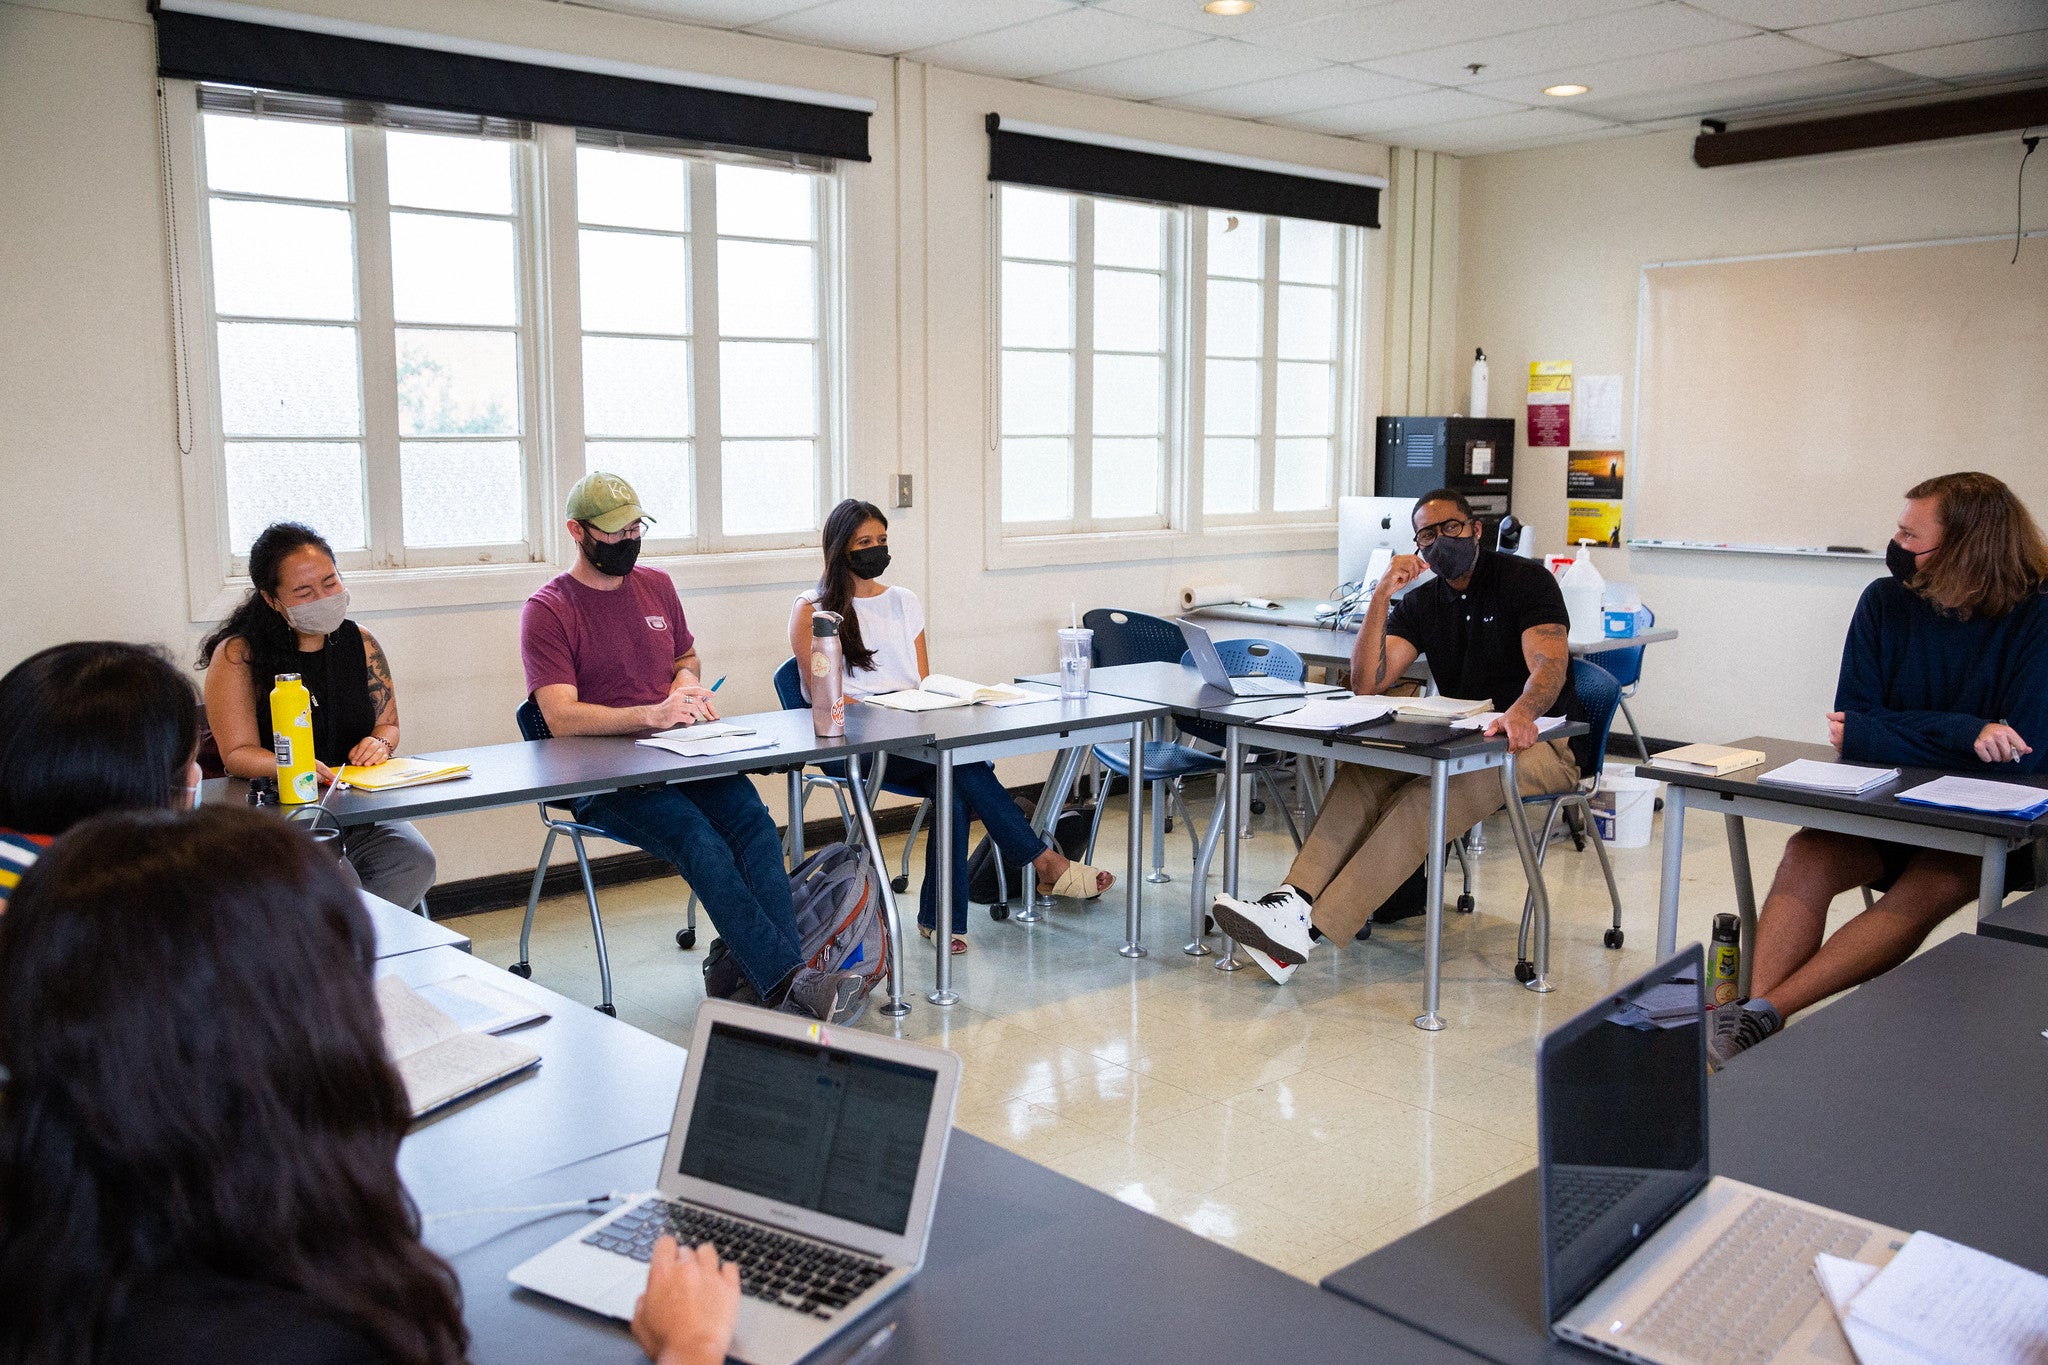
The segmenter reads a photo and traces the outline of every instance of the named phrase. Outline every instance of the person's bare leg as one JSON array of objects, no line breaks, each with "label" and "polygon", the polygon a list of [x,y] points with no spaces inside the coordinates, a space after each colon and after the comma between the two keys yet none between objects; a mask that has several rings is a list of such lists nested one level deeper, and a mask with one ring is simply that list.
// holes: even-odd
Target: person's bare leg
[{"label": "person's bare leg", "polygon": [[1880,877],[1883,863],[1872,840],[1814,829],[1800,829],[1790,838],[1759,916],[1751,967],[1751,996],[1779,1003],[1774,989],[1821,950],[1829,906],[1837,896]]},{"label": "person's bare leg", "polygon": [[1980,861],[1967,855],[1935,850],[1917,852],[1889,891],[1872,906],[1846,923],[1803,964],[1767,991],[1757,990],[1785,1019],[1829,996],[1873,978],[1906,960],[1940,922],[1976,897]]}]

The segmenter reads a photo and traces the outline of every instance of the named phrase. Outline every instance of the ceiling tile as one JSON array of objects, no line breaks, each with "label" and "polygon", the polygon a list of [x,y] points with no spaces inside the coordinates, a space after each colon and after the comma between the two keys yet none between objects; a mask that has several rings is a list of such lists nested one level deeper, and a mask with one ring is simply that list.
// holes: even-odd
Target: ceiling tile
[{"label": "ceiling tile", "polygon": [[707,27],[737,28],[779,17],[814,5],[818,0],[579,0],[598,8],[679,20]]},{"label": "ceiling tile", "polygon": [[2041,0],[1948,0],[1903,11],[1798,29],[1791,35],[1820,47],[1857,56],[1876,56],[1992,38],[2048,26],[2048,5]]},{"label": "ceiling tile", "polygon": [[1200,42],[1196,34],[1092,8],[1074,9],[990,33],[920,49],[909,55],[934,65],[999,77],[1028,79]]},{"label": "ceiling tile", "polygon": [[1354,62],[1418,51],[1635,7],[1644,0],[1397,0],[1362,10],[1348,10],[1250,34],[1245,40],[1275,46],[1334,61]]},{"label": "ceiling tile", "polygon": [[1820,66],[1753,75],[1681,88],[1601,99],[1573,100],[1573,109],[1603,117],[1635,122],[1671,118],[1691,120],[1707,116],[1725,117],[1786,108],[1804,101],[1833,100],[1861,95],[1901,95],[1935,85],[1869,61],[1843,60]]},{"label": "ceiling tile", "polygon": [[1188,46],[1063,73],[1046,79],[1052,85],[1136,100],[1150,100],[1313,71],[1320,64],[1301,55],[1229,40],[1215,39]]},{"label": "ceiling tile", "polygon": [[1253,32],[1333,14],[1363,10],[1391,0],[1261,0],[1256,9],[1247,14],[1227,17],[1209,14],[1202,8],[1203,0],[1097,0],[1098,8],[1218,37],[1240,38]]},{"label": "ceiling tile", "polygon": [[825,3],[752,26],[761,32],[840,49],[875,53],[896,54],[989,32],[1069,10],[1062,0],[829,0]]},{"label": "ceiling tile", "polygon": [[1326,66],[1299,74],[1206,91],[1170,101],[1179,107],[1237,117],[1263,118],[1305,110],[1334,107],[1426,91],[1428,87],[1418,83],[1346,66]]},{"label": "ceiling tile", "polygon": [[1400,130],[1389,135],[1389,140],[1401,146],[1466,155],[1502,150],[1549,138],[1603,132],[1609,125],[1597,120],[1555,109],[1526,109],[1488,117]]},{"label": "ceiling tile", "polygon": [[1945,79],[1959,79],[2048,67],[2048,29],[1890,55],[1878,59],[1884,65],[1923,76]]},{"label": "ceiling tile", "polygon": [[1498,79],[1583,62],[1588,64],[1744,37],[1754,32],[1754,28],[1712,16],[1675,0],[1667,0],[1631,10],[1366,62],[1370,69],[1442,85],[1465,85],[1476,79],[1467,69],[1469,63],[1484,63],[1483,79]]},{"label": "ceiling tile", "polygon": [[1274,121],[1312,130],[1354,136],[1380,133],[1391,130],[1515,112],[1520,106],[1455,90],[1437,90],[1414,95],[1330,109],[1288,115]]},{"label": "ceiling tile", "polygon": [[1925,4],[1928,0],[1687,0],[1695,7],[1723,17],[1774,30],[1852,19]]},{"label": "ceiling tile", "polygon": [[1595,96],[1604,97],[1651,93],[1770,72],[1824,64],[1835,60],[1834,55],[1779,35],[1761,33],[1751,37],[1592,65],[1575,65],[1498,81],[1482,80],[1465,88],[1500,98],[1538,102],[1543,88],[1551,83],[1570,82],[1588,85]]}]

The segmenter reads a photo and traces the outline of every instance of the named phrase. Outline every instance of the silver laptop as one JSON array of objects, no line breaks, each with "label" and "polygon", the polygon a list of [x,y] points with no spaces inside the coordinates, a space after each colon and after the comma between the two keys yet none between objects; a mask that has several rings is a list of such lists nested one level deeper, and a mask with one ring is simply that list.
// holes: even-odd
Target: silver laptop
[{"label": "silver laptop", "polygon": [[[1537,1055],[1543,1287],[1547,1320],[1555,1337],[1646,1365],[1707,1365],[1711,1362],[1849,1362],[1854,1358],[1814,1275],[1814,1258],[1820,1251],[1881,1266],[1904,1244],[1905,1233],[1708,1172],[1707,1082],[1701,948],[1696,944],[1543,1038]],[[1789,1131],[1783,1141],[1807,1140]]]},{"label": "silver laptop", "polygon": [[816,1349],[907,1282],[923,1262],[962,1066],[956,1054],[748,1006],[709,1000],[699,1010],[658,1188],[626,1199],[620,1208],[515,1267],[508,1276],[515,1284],[617,1319],[629,1321],[645,1284],[652,1245],[666,1231],[688,1246],[707,1240],[741,1268],[743,1293],[730,1358],[752,1365],[789,1365]]},{"label": "silver laptop", "polygon": [[1207,685],[1237,697],[1254,698],[1304,696],[1308,690],[1302,683],[1255,674],[1234,677],[1229,674],[1208,631],[1201,625],[1183,618],[1176,622],[1183,636],[1194,664]]}]

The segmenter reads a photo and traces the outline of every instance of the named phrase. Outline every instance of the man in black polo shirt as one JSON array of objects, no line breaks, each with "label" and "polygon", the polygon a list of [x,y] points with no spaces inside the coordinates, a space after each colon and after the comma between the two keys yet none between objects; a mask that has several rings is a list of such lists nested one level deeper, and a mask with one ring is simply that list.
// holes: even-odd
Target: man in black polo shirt
[{"label": "man in black polo shirt", "polygon": [[[1446,696],[1486,700],[1502,714],[1485,732],[1505,735],[1517,758],[1519,789],[1529,795],[1566,791],[1579,781],[1579,765],[1566,741],[1539,741],[1536,720],[1543,715],[1581,716],[1570,680],[1566,609],[1559,586],[1541,563],[1482,548],[1482,527],[1462,493],[1441,488],[1420,499],[1413,512],[1419,556],[1398,556],[1380,581],[1359,631],[1351,661],[1351,686],[1360,694],[1380,694],[1420,655],[1426,655],[1439,691]],[[1218,924],[1280,983],[1289,978],[1319,937],[1346,943],[1425,859],[1429,835],[1430,779],[1377,768],[1344,764],[1283,885],[1252,902],[1219,895],[1212,911]],[[1450,778],[1445,829],[1463,831],[1504,806],[1498,774],[1489,769]],[[1425,567],[1436,573],[1389,612],[1392,594],[1421,575]]]}]

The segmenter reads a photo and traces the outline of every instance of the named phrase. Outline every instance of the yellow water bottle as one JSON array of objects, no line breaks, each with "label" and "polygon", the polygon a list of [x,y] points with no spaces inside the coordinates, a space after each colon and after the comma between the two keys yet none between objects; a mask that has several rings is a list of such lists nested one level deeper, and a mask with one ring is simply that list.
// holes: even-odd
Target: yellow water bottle
[{"label": "yellow water bottle", "polygon": [[276,676],[270,699],[270,707],[280,802],[287,805],[312,803],[318,799],[318,780],[315,764],[314,741],[310,714],[313,700],[298,674],[282,674]]}]

